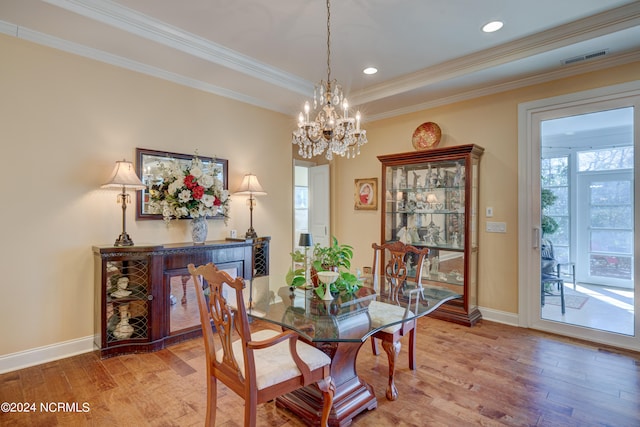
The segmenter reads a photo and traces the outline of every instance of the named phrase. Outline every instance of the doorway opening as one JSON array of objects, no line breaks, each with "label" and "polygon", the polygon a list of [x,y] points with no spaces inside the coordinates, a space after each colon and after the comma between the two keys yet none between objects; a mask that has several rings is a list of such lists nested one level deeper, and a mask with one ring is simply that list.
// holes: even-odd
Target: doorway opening
[{"label": "doorway opening", "polygon": [[314,244],[319,244],[323,246],[328,246],[330,232],[329,228],[330,208],[329,165],[317,165],[313,163],[295,160],[293,168],[294,182],[293,205],[294,210],[293,239],[292,246],[293,250],[304,250],[298,246],[300,233],[310,233]]}]

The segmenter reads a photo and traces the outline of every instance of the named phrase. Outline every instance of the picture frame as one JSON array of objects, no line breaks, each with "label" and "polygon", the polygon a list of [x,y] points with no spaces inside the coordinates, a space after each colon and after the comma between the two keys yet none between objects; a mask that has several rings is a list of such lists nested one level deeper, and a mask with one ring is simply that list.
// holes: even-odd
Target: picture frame
[{"label": "picture frame", "polygon": [[[150,191],[156,181],[160,178],[157,172],[161,164],[168,165],[170,161],[177,160],[187,165],[191,162],[195,155],[191,155],[140,148],[136,148],[136,172],[141,181],[148,186],[147,188],[136,192],[136,220],[163,220],[162,214],[149,213],[148,207],[150,200]],[[222,180],[224,189],[228,189],[228,160],[197,155],[197,156],[205,165],[214,164],[220,167],[221,171],[218,177]],[[210,219],[224,219],[224,215],[218,215]]]},{"label": "picture frame", "polygon": [[378,185],[377,187],[378,179],[376,178],[368,178],[364,179],[355,179],[354,204],[354,210],[377,210],[378,206]]}]

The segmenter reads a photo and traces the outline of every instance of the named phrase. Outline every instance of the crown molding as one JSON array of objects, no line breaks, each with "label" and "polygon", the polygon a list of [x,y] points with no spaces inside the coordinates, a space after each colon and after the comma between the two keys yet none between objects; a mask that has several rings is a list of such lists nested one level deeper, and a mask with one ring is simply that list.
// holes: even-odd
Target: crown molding
[{"label": "crown molding", "polygon": [[28,41],[112,65],[168,81],[241,102],[288,115],[288,111],[282,111],[277,105],[269,103],[263,100],[208,83],[171,72],[99,50],[75,43],[2,21],[0,21],[0,32]]},{"label": "crown molding", "polygon": [[504,64],[581,41],[634,27],[640,25],[640,2],[636,2],[595,15],[555,28],[459,58],[403,76],[397,79],[385,82],[351,94],[350,99],[354,105],[359,105],[402,93],[477,71]]},{"label": "crown molding", "polygon": [[456,94],[451,96],[433,99],[423,103],[416,104],[374,115],[368,116],[368,122],[380,120],[417,112],[432,108],[438,107],[516,89],[569,77],[577,75],[609,68],[620,65],[640,61],[640,51],[636,51],[615,55],[611,55],[601,59],[572,65],[561,69],[543,73],[539,73],[528,77],[511,80]]},{"label": "crown molding", "polygon": [[42,0],[47,3],[114,27],[146,39],[218,65],[222,66],[300,94],[307,95],[313,91],[313,84],[297,76],[271,66],[201,37],[147,16],[109,0]]}]

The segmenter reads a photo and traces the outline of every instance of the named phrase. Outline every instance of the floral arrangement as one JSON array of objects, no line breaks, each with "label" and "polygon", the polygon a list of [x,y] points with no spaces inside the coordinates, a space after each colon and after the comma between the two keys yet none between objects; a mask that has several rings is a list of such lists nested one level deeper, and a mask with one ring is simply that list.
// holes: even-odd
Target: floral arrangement
[{"label": "floral arrangement", "polygon": [[182,163],[175,159],[171,160],[168,165],[160,164],[160,184],[150,189],[150,212],[158,214],[162,214],[165,221],[169,222],[172,218],[196,217],[211,217],[223,215],[226,223],[228,219],[229,203],[229,192],[223,188],[223,182],[217,177],[220,172],[220,168],[212,164],[205,165],[196,155],[189,164]]}]

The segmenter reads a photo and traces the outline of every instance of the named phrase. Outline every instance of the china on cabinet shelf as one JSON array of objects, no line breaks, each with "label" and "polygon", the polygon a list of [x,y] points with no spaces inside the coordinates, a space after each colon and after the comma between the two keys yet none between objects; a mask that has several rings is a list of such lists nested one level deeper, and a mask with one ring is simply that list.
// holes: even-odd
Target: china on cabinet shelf
[{"label": "china on cabinet shelf", "polygon": [[479,164],[484,148],[473,144],[465,145],[378,156],[382,164],[382,202],[381,238],[382,242],[400,241],[418,247],[428,247],[430,251],[422,270],[422,285],[449,289],[460,294],[461,298],[448,302],[430,316],[470,326],[474,325],[481,317],[477,304],[478,232],[478,214]]}]

